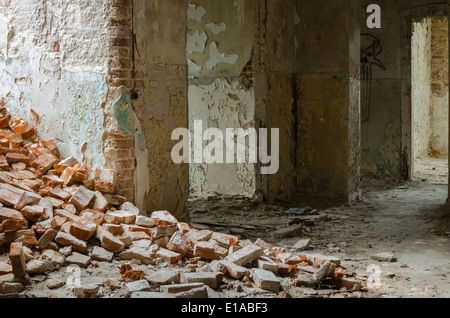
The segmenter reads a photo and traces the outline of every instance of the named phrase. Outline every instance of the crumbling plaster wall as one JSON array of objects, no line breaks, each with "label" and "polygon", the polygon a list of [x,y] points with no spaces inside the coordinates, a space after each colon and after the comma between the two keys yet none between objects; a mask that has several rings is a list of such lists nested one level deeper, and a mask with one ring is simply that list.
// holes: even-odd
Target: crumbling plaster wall
[{"label": "crumbling plaster wall", "polygon": [[[369,57],[366,61],[362,60],[362,69],[365,65],[370,69],[370,73],[362,74],[361,86],[369,87],[371,98],[367,101],[368,118],[363,118],[361,135],[362,141],[362,176],[375,176],[408,177],[412,169],[412,145],[411,141],[412,113],[411,102],[412,92],[411,81],[407,82],[411,64],[411,55],[407,55],[411,48],[412,22],[426,17],[441,16],[447,16],[447,8],[446,1],[419,0],[381,0],[377,1],[367,0],[361,0],[361,55]],[[379,4],[382,10],[382,29],[369,29],[366,22],[368,15],[366,11],[367,7],[374,3]],[[362,108],[366,107],[362,99]]]},{"label": "crumbling plaster wall", "polygon": [[189,186],[189,168],[187,164],[177,165],[171,159],[171,148],[177,143],[171,140],[173,130],[180,128],[188,128],[188,119],[186,41],[187,2],[183,0],[135,0],[133,6],[133,31],[135,38],[133,49],[134,67],[134,75],[137,99],[132,102],[137,124],[136,129],[142,128],[142,132],[136,138],[142,149],[148,149],[142,153],[141,163],[137,169],[138,175],[148,174],[149,182],[148,192],[144,198],[144,205],[147,211],[168,210],[180,220],[189,220],[187,205]]},{"label": "crumbling plaster wall", "polygon": [[436,152],[436,155],[448,156],[449,128],[449,100],[448,57],[448,18],[432,19],[432,37],[431,44],[432,58],[431,63],[432,71],[431,86],[432,84],[431,101],[431,128],[432,132],[431,145],[431,150]]},{"label": "crumbling plaster wall", "polygon": [[[255,128],[255,100],[252,73],[253,65],[252,60],[255,31],[254,24],[255,6],[253,0],[226,0],[222,1],[200,0],[191,0],[188,5],[187,14],[188,19],[186,57],[189,69],[189,124],[192,136],[194,136],[194,121],[202,121],[203,131],[209,128],[219,128],[224,134],[227,128],[240,129]],[[209,164],[191,163],[190,168],[190,182],[191,196],[205,196],[217,194],[253,196],[255,189],[255,165],[251,163],[237,163],[237,158],[245,156],[245,153],[238,153],[234,163],[217,163]],[[248,143],[245,151],[248,153]],[[193,143],[190,149],[194,149]],[[203,144],[204,148],[207,142]]]},{"label": "crumbling plaster wall", "polygon": [[0,100],[15,114],[35,124],[39,136],[44,139],[54,139],[64,156],[72,155],[90,166],[102,168],[106,162],[103,152],[104,114],[103,109],[108,91],[106,76],[107,72],[107,40],[106,31],[107,15],[110,8],[107,1],[68,1],[6,0],[0,2]]},{"label": "crumbling plaster wall", "polygon": [[414,131],[413,135],[414,139],[414,158],[428,156],[430,148],[431,130],[431,53],[431,18],[427,18],[419,22],[414,23],[413,29],[412,52],[413,66],[412,79],[412,96]]}]

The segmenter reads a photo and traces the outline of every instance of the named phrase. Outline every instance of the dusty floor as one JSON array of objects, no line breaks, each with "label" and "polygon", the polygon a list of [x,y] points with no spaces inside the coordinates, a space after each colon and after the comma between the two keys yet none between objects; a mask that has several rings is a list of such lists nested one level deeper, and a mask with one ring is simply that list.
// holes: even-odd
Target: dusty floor
[{"label": "dusty floor", "polygon": [[[258,205],[244,200],[240,202],[231,201],[213,202],[198,201],[190,203],[194,221],[213,225],[218,222],[228,226],[216,226],[212,228],[240,235],[244,238],[255,239],[260,237],[277,246],[291,247],[301,238],[312,239],[313,245],[310,251],[340,257],[344,267],[366,281],[375,274],[374,269],[378,268],[381,272],[381,286],[364,293],[356,293],[355,297],[401,297],[405,298],[426,297],[450,297],[450,211],[445,206],[447,195],[447,186],[425,182],[410,181],[396,184],[377,181],[365,185],[363,202],[327,210],[330,220],[318,222],[300,237],[278,241],[272,239],[271,234],[276,227],[287,223],[294,217],[284,214],[289,206]],[[338,293],[331,291],[314,291],[291,286],[288,291],[293,297],[341,297]],[[389,263],[374,261],[369,256],[384,252],[392,252],[398,258],[396,262]]]},{"label": "dusty floor", "polygon": [[[363,202],[330,209],[322,209],[318,206],[311,206],[328,214],[329,219],[325,221],[318,221],[308,225],[302,236],[278,241],[271,237],[276,228],[292,222],[296,217],[285,213],[290,207],[305,207],[286,204],[269,205],[257,203],[247,199],[231,199],[191,200],[190,205],[193,222],[204,224],[217,231],[239,235],[241,240],[262,238],[275,246],[290,248],[300,239],[307,238],[313,240],[313,245],[305,253],[319,253],[340,257],[342,266],[366,283],[370,277],[376,277],[368,269],[380,269],[381,287],[344,296],[371,298],[384,297],[422,298],[427,297],[450,297],[450,211],[445,206],[447,195],[447,186],[425,182],[392,183],[379,180],[365,183]],[[75,274],[65,268],[45,275],[32,276],[33,284],[20,295],[27,297],[74,297],[73,292],[66,284]],[[102,286],[98,297],[112,297],[116,292],[109,289],[106,283],[108,279],[120,280],[120,266],[125,262],[116,258],[112,263],[101,262],[96,265],[81,270],[81,283],[93,283]],[[345,297],[337,291],[325,288],[317,290],[295,287],[290,279],[283,279],[282,286],[293,298]],[[253,288],[245,288],[241,294],[232,289],[212,292],[210,297],[275,297],[276,295]],[[383,252],[394,252],[397,262],[388,263],[372,260],[369,256]],[[134,269],[142,270],[148,275],[170,266],[160,262],[154,266],[136,265]],[[7,253],[0,253],[0,261],[7,261]]]},{"label": "dusty floor", "polygon": [[438,158],[434,157],[425,157],[423,158],[416,158],[415,162],[414,167],[413,179],[419,181],[425,180],[430,183],[439,184],[448,184],[448,157],[442,157]]}]

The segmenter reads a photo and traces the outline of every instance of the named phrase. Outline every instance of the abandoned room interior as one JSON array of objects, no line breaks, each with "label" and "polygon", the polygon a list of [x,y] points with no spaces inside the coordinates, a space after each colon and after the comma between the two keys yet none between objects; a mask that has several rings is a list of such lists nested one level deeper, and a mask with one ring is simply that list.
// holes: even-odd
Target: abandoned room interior
[{"label": "abandoned room interior", "polygon": [[[450,297],[450,235],[448,147],[449,136],[448,13],[450,2],[433,0],[99,0],[0,0],[0,298],[415,298]],[[381,10],[378,27],[368,25],[373,4]]]}]

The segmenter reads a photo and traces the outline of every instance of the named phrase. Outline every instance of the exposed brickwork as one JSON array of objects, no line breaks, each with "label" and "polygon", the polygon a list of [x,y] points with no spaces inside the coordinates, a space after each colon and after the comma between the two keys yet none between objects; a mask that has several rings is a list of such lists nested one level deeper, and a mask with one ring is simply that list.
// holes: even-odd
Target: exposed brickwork
[{"label": "exposed brickwork", "polygon": [[[111,6],[110,15],[107,28],[110,38],[109,42],[108,57],[109,85],[113,87],[125,86],[130,94],[134,87],[134,78],[142,76],[134,69],[133,56],[133,32],[132,28],[133,12],[133,5],[131,0],[110,0]],[[109,167],[118,171],[118,182],[117,186],[119,194],[125,196],[129,201],[134,202],[135,198],[135,193],[134,178],[136,169],[135,136],[125,136],[120,133],[108,135],[105,147],[105,155],[112,160],[107,163]],[[133,103],[133,109],[137,106]]]},{"label": "exposed brickwork", "polygon": [[253,51],[251,55],[252,57],[243,69],[241,73],[241,75],[243,75],[248,79],[250,83],[253,83],[254,81],[254,70],[253,55],[254,57]]},{"label": "exposed brickwork", "polygon": [[105,153],[108,158],[114,158],[108,162],[108,167],[118,171],[118,176],[117,193],[126,197],[129,201],[134,202],[135,198],[134,191],[134,177],[136,169],[135,154],[135,141],[134,136],[124,136],[120,133],[109,136],[105,149]]}]

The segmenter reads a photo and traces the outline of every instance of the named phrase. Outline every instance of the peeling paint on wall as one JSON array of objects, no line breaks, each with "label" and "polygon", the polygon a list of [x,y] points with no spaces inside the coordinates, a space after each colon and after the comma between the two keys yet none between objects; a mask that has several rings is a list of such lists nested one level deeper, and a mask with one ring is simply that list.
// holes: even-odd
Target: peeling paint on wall
[{"label": "peeling paint on wall", "polygon": [[212,42],[209,47],[209,51],[210,57],[208,61],[206,63],[206,69],[210,70],[214,69],[216,65],[220,63],[235,64],[237,61],[239,57],[237,54],[230,54],[220,53],[218,49],[217,44],[216,42]]},{"label": "peeling paint on wall", "polygon": [[[254,128],[254,115],[255,109],[253,89],[245,89],[239,81],[228,81],[223,78],[218,78],[212,84],[206,85],[189,85],[189,102],[192,106],[189,114],[191,133],[194,136],[194,126],[193,122],[196,120],[202,120],[204,130],[211,128],[218,128],[223,131],[229,128]],[[251,196],[255,190],[255,173],[253,164],[190,164],[191,195],[198,196],[205,196],[217,193],[229,195],[246,195]],[[238,152],[237,156],[241,157],[246,154]]]},{"label": "peeling paint on wall", "polygon": [[188,19],[197,21],[198,22],[202,22],[202,20],[203,16],[207,13],[205,9],[201,6],[197,6],[194,4],[189,4],[188,6],[187,15]]}]

